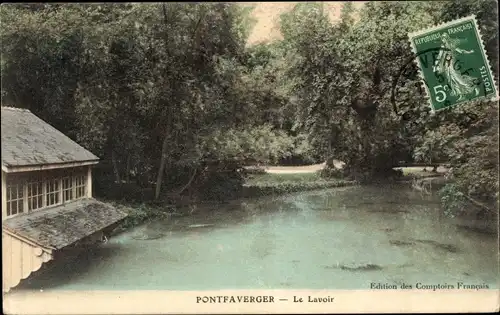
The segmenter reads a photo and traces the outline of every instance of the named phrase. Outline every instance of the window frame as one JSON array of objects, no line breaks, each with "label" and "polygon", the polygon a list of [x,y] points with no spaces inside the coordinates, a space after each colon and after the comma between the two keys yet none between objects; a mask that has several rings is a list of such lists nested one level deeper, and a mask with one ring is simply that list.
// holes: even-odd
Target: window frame
[{"label": "window frame", "polygon": [[[44,181],[44,185],[46,186],[45,195],[46,200],[45,207],[46,208],[54,206],[60,205],[64,202],[62,202],[61,189],[61,181],[59,178],[55,177],[47,177]],[[54,196],[53,200],[56,202],[52,203],[51,202],[52,198],[50,197]],[[50,185],[53,184],[53,186]],[[51,188],[54,187],[54,189]]]},{"label": "window frame", "polygon": [[[36,211],[45,207],[44,198],[45,189],[44,188],[44,179],[40,176],[31,176],[25,184],[26,188],[26,192],[27,206],[28,212]],[[37,206],[36,209],[33,205],[35,200]],[[36,193],[34,193],[34,189],[32,189],[36,187]]]},{"label": "window frame", "polygon": [[[87,168],[82,168],[67,170],[36,171],[23,174],[21,173],[7,173],[5,178],[6,198],[5,202],[6,208],[3,214],[9,219],[21,214],[28,214],[37,211],[47,209],[87,198],[89,176]],[[13,193],[12,188],[15,187],[16,198],[12,200]],[[16,213],[12,215],[14,203],[16,206]],[[35,202],[37,207],[32,206]],[[56,201],[51,204],[51,200]],[[41,207],[40,204],[40,196],[41,198]]]},{"label": "window frame", "polygon": [[[73,175],[69,175],[67,176],[61,177],[61,181],[62,203],[66,203],[75,200],[73,192],[74,182]],[[67,182],[68,186],[69,187],[64,187],[67,185],[65,185]],[[69,198],[66,197],[68,194]]]},{"label": "window frame", "polygon": [[[74,190],[74,199],[76,200],[87,197],[87,177],[88,175],[84,173],[80,174],[76,174],[73,176],[74,182],[74,186],[73,184]],[[81,192],[81,194],[78,193]]]},{"label": "window frame", "polygon": [[[23,183],[17,180],[15,180],[10,183],[7,182],[6,187],[6,214],[8,218],[17,216],[26,212],[25,201],[25,194],[24,187]],[[16,190],[16,198],[12,199],[12,187],[16,187],[15,192]],[[13,210],[12,206],[15,202],[16,208],[16,213],[12,214]],[[23,209],[19,212],[20,207]]]}]

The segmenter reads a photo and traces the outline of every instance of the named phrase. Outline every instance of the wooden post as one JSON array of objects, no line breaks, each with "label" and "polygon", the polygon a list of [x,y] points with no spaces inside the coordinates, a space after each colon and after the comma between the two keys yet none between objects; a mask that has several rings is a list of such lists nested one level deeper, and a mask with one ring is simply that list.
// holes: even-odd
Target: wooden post
[{"label": "wooden post", "polygon": [[[17,185],[20,185],[23,192],[23,212],[21,213],[27,213],[32,211],[29,211],[28,200],[28,190],[29,180],[23,178],[23,180]],[[18,208],[18,214],[20,213]]]},{"label": "wooden post", "polygon": [[56,204],[63,204],[64,202],[63,184],[63,179],[64,177],[60,176],[57,180],[59,184],[58,191],[59,198],[59,202]]},{"label": "wooden post", "polygon": [[92,167],[93,166],[89,165],[87,171],[87,185],[86,190],[87,196],[88,198],[92,198]]},{"label": "wooden post", "polygon": [[47,207],[47,192],[48,178],[45,173],[42,173],[41,179],[42,185],[42,204],[41,208],[43,208]]},{"label": "wooden post", "polygon": [[71,175],[71,179],[70,180],[72,184],[72,200],[75,200],[76,198],[76,182],[77,184],[76,175],[77,174],[76,172]]}]

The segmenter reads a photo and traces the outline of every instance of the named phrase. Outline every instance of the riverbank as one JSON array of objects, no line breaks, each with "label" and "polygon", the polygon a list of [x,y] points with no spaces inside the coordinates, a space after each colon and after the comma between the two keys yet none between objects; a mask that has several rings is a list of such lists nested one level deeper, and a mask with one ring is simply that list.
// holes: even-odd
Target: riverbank
[{"label": "riverbank", "polygon": [[305,171],[301,169],[294,173],[290,171],[280,172],[268,172],[267,169],[265,174],[251,175],[247,180],[243,187],[242,197],[253,197],[276,194],[283,194],[301,191],[306,191],[320,189],[342,187],[355,185],[358,184],[354,181],[339,179],[328,179],[321,177],[318,172]]},{"label": "riverbank", "polygon": [[[320,171],[325,167],[324,163],[307,166],[268,166],[257,168],[247,168],[249,171],[239,195],[232,199],[249,199],[272,195],[276,196],[299,192],[358,185],[356,181],[337,178],[328,178],[322,177]],[[115,203],[116,206],[126,211],[129,215],[116,231],[121,231],[148,221],[166,219],[174,217],[182,217],[191,215],[199,208],[213,203],[222,204],[230,202],[232,200],[220,201],[194,200],[184,200],[179,204],[173,204],[153,202],[123,203]],[[396,169],[402,172],[401,178],[390,181],[399,184],[410,185],[414,183],[416,179],[443,177],[448,170],[442,167],[438,168],[437,172],[431,172],[431,168],[427,167],[428,171],[423,167],[405,167]]]},{"label": "riverbank", "polygon": [[[191,216],[207,208],[227,205],[240,200],[250,200],[267,196],[278,196],[316,190],[361,185],[355,181],[336,178],[328,178],[322,177],[319,171],[321,164],[313,166],[285,167],[265,167],[249,172],[239,194],[233,198],[224,201],[216,200],[200,200],[186,196],[180,203],[157,202],[115,203],[116,206],[126,211],[129,215],[112,234],[116,234],[143,223],[152,221],[177,219]],[[401,172],[401,176],[385,181],[376,183],[368,186],[393,185],[410,187],[416,192],[422,195],[434,195],[450,181],[446,177],[448,169],[440,166],[435,173],[431,167],[421,167],[404,167],[394,169]],[[496,232],[488,223],[490,219],[484,218],[480,219],[466,215],[463,219],[462,229],[476,230],[486,234],[491,234]],[[446,208],[443,212],[449,212]]]},{"label": "riverbank", "polygon": [[196,200],[185,200],[180,204],[172,204],[153,202],[140,202],[134,203],[112,202],[115,206],[127,212],[128,216],[114,232],[113,234],[152,220],[159,220],[192,215],[199,208],[207,205],[218,204],[225,204],[230,203],[234,200],[245,199],[252,199],[265,196],[276,195],[284,195],[290,193],[340,187],[352,186],[358,184],[354,181],[338,179],[326,179],[320,176],[319,172],[299,172],[269,173],[252,174],[248,175],[239,195],[234,198],[224,201]]}]

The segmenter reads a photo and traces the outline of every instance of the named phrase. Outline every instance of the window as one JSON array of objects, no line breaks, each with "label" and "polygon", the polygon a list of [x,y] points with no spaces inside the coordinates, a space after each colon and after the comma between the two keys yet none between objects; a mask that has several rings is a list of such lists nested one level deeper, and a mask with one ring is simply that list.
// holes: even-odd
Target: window
[{"label": "window", "polygon": [[43,184],[40,178],[38,180],[31,182],[30,181],[27,185],[27,189],[28,209],[29,211],[38,209],[43,207]]},{"label": "window", "polygon": [[6,215],[10,217],[18,214],[58,205],[78,199],[87,198],[87,172],[79,169],[77,170],[56,170],[8,175],[6,188],[7,200]]},{"label": "window", "polygon": [[79,176],[75,176],[75,199],[81,198],[85,196],[86,192],[86,176],[84,175],[77,175]]},{"label": "window", "polygon": [[59,204],[60,202],[60,197],[59,195],[60,191],[59,183],[59,179],[55,178],[53,178],[46,181],[46,206],[50,206],[52,205]]},{"label": "window", "polygon": [[73,182],[72,177],[64,177],[62,180],[63,198],[63,202],[65,202],[73,199]]},{"label": "window", "polygon": [[7,215],[9,216],[19,214],[24,212],[24,202],[23,195],[24,197],[23,189],[24,189],[22,184],[15,183],[7,185]]}]

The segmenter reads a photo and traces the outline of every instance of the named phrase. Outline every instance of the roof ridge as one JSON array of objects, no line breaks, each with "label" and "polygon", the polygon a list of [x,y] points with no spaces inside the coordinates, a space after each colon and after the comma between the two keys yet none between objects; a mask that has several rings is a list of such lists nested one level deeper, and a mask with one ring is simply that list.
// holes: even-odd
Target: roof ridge
[{"label": "roof ridge", "polygon": [[32,113],[31,112],[29,109],[21,108],[11,107],[7,106],[1,106],[1,109],[13,110],[15,111],[28,112]]}]

